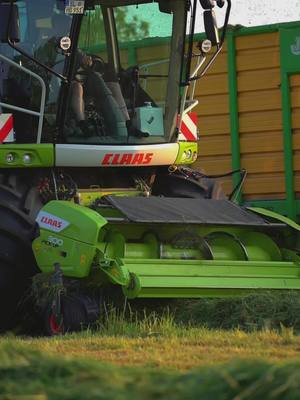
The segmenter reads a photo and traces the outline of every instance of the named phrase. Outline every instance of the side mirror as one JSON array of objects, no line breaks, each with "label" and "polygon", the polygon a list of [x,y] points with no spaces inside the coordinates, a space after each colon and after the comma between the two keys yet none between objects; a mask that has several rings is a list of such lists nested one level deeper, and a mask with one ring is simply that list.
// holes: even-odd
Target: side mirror
[{"label": "side mirror", "polygon": [[[20,41],[19,17],[18,9],[17,5],[8,3],[0,3],[0,42],[5,43],[7,42],[7,35],[12,42],[16,43]],[[9,27],[9,32],[7,31]]]},{"label": "side mirror", "polygon": [[204,22],[205,30],[207,37],[211,42],[212,46],[217,46],[220,42],[218,30],[217,23],[214,11],[212,10],[205,10],[204,13]]},{"label": "side mirror", "polygon": [[212,9],[214,6],[214,0],[199,0],[201,5],[203,9],[207,10],[208,9]]},{"label": "side mirror", "polygon": [[225,0],[217,0],[217,4],[219,8],[223,8],[223,7],[225,4]]},{"label": "side mirror", "polygon": [[159,1],[159,8],[160,12],[171,14],[173,10],[172,1],[168,0],[166,1]]}]

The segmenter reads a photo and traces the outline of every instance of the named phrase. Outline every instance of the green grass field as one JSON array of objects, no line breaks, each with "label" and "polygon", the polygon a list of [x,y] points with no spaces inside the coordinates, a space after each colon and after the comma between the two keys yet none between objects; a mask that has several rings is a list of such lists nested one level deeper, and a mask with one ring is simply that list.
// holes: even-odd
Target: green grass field
[{"label": "green grass field", "polygon": [[57,338],[17,338],[10,336],[2,337],[0,344],[0,399],[34,399],[38,400],[51,399],[211,399],[298,399],[300,387],[300,364],[299,360],[300,346],[300,338],[293,335],[292,330],[283,328],[282,332],[266,331],[251,333],[239,331],[217,331],[198,328],[186,329],[173,327],[171,331],[162,321],[161,331],[150,333],[147,338],[144,330],[135,329],[136,337],[131,333],[130,337],[123,334],[85,332]]},{"label": "green grass field", "polygon": [[111,311],[104,322],[96,329],[54,338],[17,336],[10,334],[0,337],[0,399],[40,400],[51,399],[207,399],[236,399],[299,399],[300,387],[300,338],[298,334],[299,312],[296,316],[300,295],[294,294],[263,294],[258,296],[231,300],[206,300],[195,302],[175,302],[169,310],[162,313],[141,314],[131,313],[129,317],[122,312]]}]

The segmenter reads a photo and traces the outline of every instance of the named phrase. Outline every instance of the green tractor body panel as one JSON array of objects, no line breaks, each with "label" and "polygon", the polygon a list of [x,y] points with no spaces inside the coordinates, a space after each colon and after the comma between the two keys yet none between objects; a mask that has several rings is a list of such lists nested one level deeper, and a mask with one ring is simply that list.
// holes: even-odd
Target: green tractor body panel
[{"label": "green tractor body panel", "polygon": [[35,168],[50,167],[54,166],[54,144],[7,144],[2,146],[0,144],[0,168]]},{"label": "green tractor body panel", "polygon": [[179,150],[177,158],[174,164],[192,164],[195,160],[196,162],[198,151],[198,145],[195,141],[195,143],[189,142],[179,142]]},{"label": "green tractor body panel", "polygon": [[[39,237],[32,244],[37,263],[42,272],[53,272],[55,264],[59,264],[64,276],[76,278],[91,278],[100,286],[110,283],[121,286],[124,294],[129,298],[143,297],[148,298],[193,298],[207,296],[230,296],[244,294],[252,290],[273,289],[300,289],[300,257],[286,239],[292,229],[297,237],[300,228],[286,218],[281,225],[281,216],[274,213],[265,220],[254,217],[252,212],[245,214],[249,220],[244,226],[232,226],[224,224],[211,224],[209,216],[204,223],[193,222],[188,226],[176,222],[166,223],[159,213],[151,216],[156,222],[148,224],[132,220],[127,213],[110,205],[117,200],[113,196],[107,200],[112,202],[96,211],[67,202],[53,200],[43,208],[37,218],[41,232]],[[277,231],[273,238],[269,233],[270,227]],[[147,199],[140,197],[136,201],[147,204]],[[194,203],[187,199],[186,204],[192,206]],[[187,212],[184,217],[190,218]]]},{"label": "green tractor body panel", "polygon": [[33,243],[33,251],[43,272],[52,272],[55,263],[59,263],[65,275],[80,278],[88,276],[90,271],[91,265],[95,256],[97,243],[101,229],[107,223],[105,219],[89,208],[83,207],[70,202],[58,201],[51,201],[40,212],[37,217],[37,221],[41,228],[41,234]]}]

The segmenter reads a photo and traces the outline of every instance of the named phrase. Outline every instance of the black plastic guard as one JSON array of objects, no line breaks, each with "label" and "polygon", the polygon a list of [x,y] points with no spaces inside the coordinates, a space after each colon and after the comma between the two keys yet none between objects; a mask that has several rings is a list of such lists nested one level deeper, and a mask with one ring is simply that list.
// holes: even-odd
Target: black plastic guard
[{"label": "black plastic guard", "polygon": [[180,224],[185,223],[191,224],[214,225],[224,225],[266,227],[286,227],[284,223],[271,222],[261,216],[247,210],[227,200],[198,199],[186,198],[146,197],[129,197],[107,196],[106,199],[108,203],[120,211],[129,221],[139,223]]}]

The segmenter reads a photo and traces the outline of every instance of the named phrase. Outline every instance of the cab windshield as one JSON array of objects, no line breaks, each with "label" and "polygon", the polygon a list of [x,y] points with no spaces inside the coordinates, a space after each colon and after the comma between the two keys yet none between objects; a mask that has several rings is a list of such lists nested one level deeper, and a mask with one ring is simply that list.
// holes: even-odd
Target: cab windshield
[{"label": "cab windshield", "polygon": [[[11,5],[17,8],[20,28],[20,37],[15,46],[19,51],[0,41],[0,112],[13,114],[16,143],[49,142],[83,144],[145,144],[169,142],[175,128],[178,105],[181,59],[179,42],[183,35],[185,2],[173,2],[170,11],[161,5],[170,2],[158,1],[143,1],[139,4],[133,1],[105,0],[85,2],[88,6],[83,14],[72,14],[66,10],[77,8],[65,4],[85,3],[60,0],[18,0]],[[174,50],[170,59],[172,33]],[[173,28],[175,16],[177,15],[177,29]],[[46,103],[43,108],[43,96]]]},{"label": "cab windshield", "polygon": [[[68,113],[65,126],[65,138],[67,143],[126,144],[162,143],[166,141],[164,122],[165,108],[168,78],[170,45],[168,39],[172,36],[173,14],[161,12],[158,3],[151,2],[147,4],[121,6],[117,7],[106,7],[100,4],[85,12],[81,24],[77,68],[70,90]],[[113,19],[114,25],[110,24]]]}]

